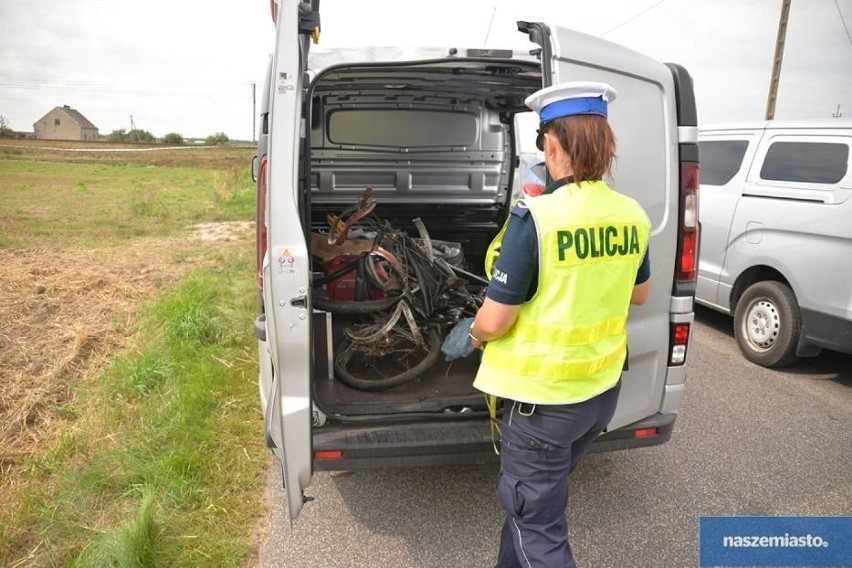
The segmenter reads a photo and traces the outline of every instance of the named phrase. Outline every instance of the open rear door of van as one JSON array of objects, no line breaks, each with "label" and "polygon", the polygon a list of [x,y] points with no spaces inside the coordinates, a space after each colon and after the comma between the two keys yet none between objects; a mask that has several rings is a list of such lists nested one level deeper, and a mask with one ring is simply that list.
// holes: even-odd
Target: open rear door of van
[{"label": "open rear door of van", "polygon": [[310,484],[312,472],[310,367],[311,363],[311,321],[308,295],[310,288],[310,258],[300,214],[301,209],[299,172],[301,136],[304,130],[301,116],[304,73],[311,33],[316,29],[312,22],[319,22],[310,2],[278,0],[276,19],[276,44],[268,86],[270,98],[270,127],[266,218],[269,244],[263,262],[263,295],[266,314],[266,334],[273,367],[273,378],[265,417],[266,433],[281,464],[291,520],[295,520],[305,502],[304,489]]},{"label": "open rear door of van", "polygon": [[[644,207],[652,223],[652,230],[649,251],[651,263],[651,295],[644,306],[631,306],[628,335],[629,369],[624,375],[618,407],[609,429],[615,429],[643,420],[662,411],[666,391],[673,281],[678,250],[679,196],[680,182],[679,137],[685,133],[678,126],[678,100],[672,70],[666,65],[622,46],[575,31],[543,23],[519,22],[518,29],[541,47],[542,77],[543,87],[571,81],[601,81],[612,85],[617,91],[617,98],[609,107],[609,121],[615,133],[618,145],[610,182],[613,188],[638,200]],[[688,136],[698,137],[694,127]],[[692,306],[690,299],[687,309],[691,316]]]}]

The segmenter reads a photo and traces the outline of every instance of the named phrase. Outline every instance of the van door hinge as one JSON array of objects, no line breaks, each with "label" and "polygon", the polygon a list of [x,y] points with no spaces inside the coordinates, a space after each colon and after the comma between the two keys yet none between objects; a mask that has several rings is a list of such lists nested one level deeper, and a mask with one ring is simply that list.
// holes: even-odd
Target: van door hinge
[{"label": "van door hinge", "polygon": [[312,10],[303,3],[300,3],[299,8],[299,33],[306,34],[310,34],[315,44],[317,44],[319,40],[320,30],[320,15],[318,11]]}]

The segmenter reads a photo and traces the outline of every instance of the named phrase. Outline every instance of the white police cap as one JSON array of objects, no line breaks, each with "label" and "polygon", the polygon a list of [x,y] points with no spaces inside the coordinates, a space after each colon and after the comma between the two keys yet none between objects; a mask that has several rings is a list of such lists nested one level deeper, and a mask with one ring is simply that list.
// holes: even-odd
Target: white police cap
[{"label": "white police cap", "polygon": [[608,84],[601,82],[579,81],[558,84],[539,90],[526,98],[525,103],[528,107],[539,114],[541,124],[561,117],[582,114],[595,114],[607,117],[607,103],[614,101],[617,95],[616,90]]}]

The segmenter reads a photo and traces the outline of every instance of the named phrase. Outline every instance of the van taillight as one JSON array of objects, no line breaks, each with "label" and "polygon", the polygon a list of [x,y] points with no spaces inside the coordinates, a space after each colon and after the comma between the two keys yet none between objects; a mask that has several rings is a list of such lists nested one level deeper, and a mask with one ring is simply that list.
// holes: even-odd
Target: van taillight
[{"label": "van taillight", "polygon": [[650,428],[641,428],[634,430],[634,438],[640,438],[644,437],[655,436],[659,434],[659,429],[654,427]]},{"label": "van taillight", "polygon": [[690,283],[696,280],[698,257],[699,233],[698,221],[699,201],[699,164],[695,162],[682,162],[680,176],[680,196],[677,261],[677,268],[675,276],[676,283]]},{"label": "van taillight", "polygon": [[320,460],[337,460],[343,458],[343,452],[340,450],[318,450],[314,452],[314,458]]},{"label": "van taillight", "polygon": [[670,353],[669,366],[678,366],[683,365],[686,361],[686,355],[689,339],[691,327],[689,323],[671,323],[670,332]]},{"label": "van taillight", "polygon": [[267,177],[268,155],[264,155],[261,159],[259,168],[256,195],[256,281],[259,289],[263,289],[263,275],[262,273],[264,257],[267,249],[267,228],[265,222],[265,215],[267,184]]}]

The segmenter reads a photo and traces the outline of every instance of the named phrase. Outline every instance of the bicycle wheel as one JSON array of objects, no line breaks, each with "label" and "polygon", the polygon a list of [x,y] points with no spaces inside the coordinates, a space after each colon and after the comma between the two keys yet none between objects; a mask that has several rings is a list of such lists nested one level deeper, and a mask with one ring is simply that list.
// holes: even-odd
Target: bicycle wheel
[{"label": "bicycle wheel", "polygon": [[389,389],[415,380],[436,363],[440,355],[441,337],[437,329],[431,327],[423,337],[423,342],[419,345],[412,334],[401,326],[396,326],[375,341],[364,342],[348,338],[340,344],[335,357],[334,366],[335,374],[341,381],[354,388],[367,391],[377,391]]}]

